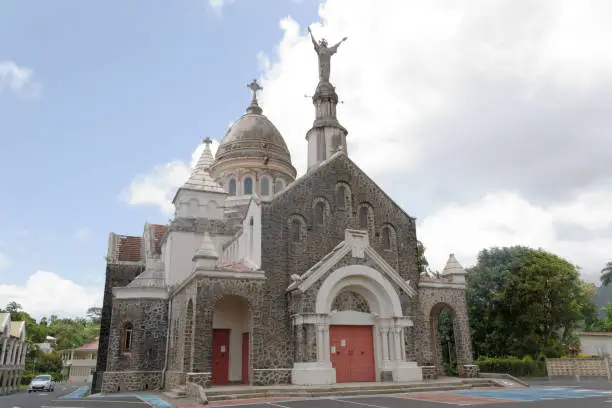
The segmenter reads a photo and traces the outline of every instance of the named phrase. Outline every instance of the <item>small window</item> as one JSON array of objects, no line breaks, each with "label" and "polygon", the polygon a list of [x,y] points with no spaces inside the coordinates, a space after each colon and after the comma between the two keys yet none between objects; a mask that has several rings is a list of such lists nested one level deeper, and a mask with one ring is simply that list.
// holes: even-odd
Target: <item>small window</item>
[{"label": "small window", "polygon": [[133,339],[133,327],[131,323],[126,323],[123,328],[122,333],[122,342],[121,346],[122,352],[130,352],[131,350],[132,343]]},{"label": "small window", "polygon": [[274,185],[274,193],[276,194],[283,190],[283,182],[281,180],[277,180]]},{"label": "small window", "polygon": [[301,223],[299,220],[295,219],[291,222],[291,230],[292,240],[295,244],[301,242]]},{"label": "small window", "polygon": [[362,229],[367,229],[368,227],[368,209],[366,206],[362,206],[359,211],[359,228]]},{"label": "small window", "polygon": [[325,220],[324,221],[325,206],[323,202],[318,202],[315,204],[314,213],[314,220],[316,225],[323,225]]},{"label": "small window", "polygon": [[342,185],[337,188],[336,193],[336,204],[337,208],[342,209],[346,208],[345,207],[345,203],[346,191],[347,190],[346,186]]},{"label": "small window", "polygon": [[235,196],[236,194],[236,181],[235,179],[231,179],[229,182],[229,185],[228,192],[230,196]]},{"label": "small window", "polygon": [[249,195],[253,194],[253,180],[251,177],[247,177],[244,181],[244,188],[243,195]]},{"label": "small window", "polygon": [[384,227],[382,231],[382,239],[383,249],[387,250],[391,249],[391,241],[390,230],[388,227]]},{"label": "small window", "polygon": [[261,178],[260,185],[260,192],[262,196],[269,196],[270,192],[270,188],[269,181],[268,177],[265,177],[265,176]]}]

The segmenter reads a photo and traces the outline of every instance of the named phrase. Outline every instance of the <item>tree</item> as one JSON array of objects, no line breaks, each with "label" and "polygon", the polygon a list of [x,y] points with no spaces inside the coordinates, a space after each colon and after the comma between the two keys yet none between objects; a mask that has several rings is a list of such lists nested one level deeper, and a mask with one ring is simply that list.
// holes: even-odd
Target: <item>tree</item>
[{"label": "tree", "polygon": [[610,262],[607,262],[605,267],[601,270],[600,280],[603,286],[608,286],[612,281],[612,261],[608,261]]},{"label": "tree", "polygon": [[601,309],[605,312],[605,316],[601,319],[597,319],[587,326],[586,331],[605,332],[612,332],[612,302],[608,302],[607,306]]},{"label": "tree", "polygon": [[529,355],[535,358],[542,354],[553,357],[563,354],[567,345],[574,341],[571,333],[586,322],[596,320],[593,299],[594,289],[580,280],[577,267],[549,252],[519,246],[511,247],[486,249],[480,252],[477,265],[467,271],[467,292],[470,320],[475,354],[496,357],[509,355],[519,357]]},{"label": "tree", "polygon": [[87,311],[87,317],[95,324],[100,324],[101,321],[102,309],[101,307],[90,307]]},{"label": "tree", "polygon": [[417,262],[418,270],[420,274],[424,273],[428,273],[429,265],[428,261],[425,255],[425,248],[421,241],[417,241]]}]

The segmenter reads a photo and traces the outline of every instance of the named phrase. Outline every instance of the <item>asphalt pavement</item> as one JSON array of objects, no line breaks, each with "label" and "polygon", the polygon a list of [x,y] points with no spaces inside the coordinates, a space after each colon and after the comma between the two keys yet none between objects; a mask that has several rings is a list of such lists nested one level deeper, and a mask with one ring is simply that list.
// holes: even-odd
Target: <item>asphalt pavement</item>
[{"label": "asphalt pavement", "polygon": [[46,405],[51,405],[53,401],[72,392],[79,387],[61,384],[57,384],[55,388],[54,392],[37,392],[29,393],[26,391],[21,391],[17,393],[5,396],[0,396],[0,408],[40,408]]}]

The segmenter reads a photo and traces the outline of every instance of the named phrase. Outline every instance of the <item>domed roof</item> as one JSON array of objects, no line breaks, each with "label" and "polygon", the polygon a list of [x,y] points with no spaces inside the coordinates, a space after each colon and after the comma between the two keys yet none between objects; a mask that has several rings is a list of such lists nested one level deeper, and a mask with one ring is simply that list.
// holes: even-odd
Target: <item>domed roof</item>
[{"label": "domed roof", "polygon": [[219,146],[215,157],[216,161],[228,158],[241,157],[252,157],[273,158],[287,163],[291,166],[291,159],[289,151],[285,142],[279,131],[269,119],[262,114],[262,110],[259,106],[256,97],[256,91],[262,89],[255,81],[248,86],[253,90],[253,98],[250,105],[247,109],[245,114],[238,119],[227,131]]}]

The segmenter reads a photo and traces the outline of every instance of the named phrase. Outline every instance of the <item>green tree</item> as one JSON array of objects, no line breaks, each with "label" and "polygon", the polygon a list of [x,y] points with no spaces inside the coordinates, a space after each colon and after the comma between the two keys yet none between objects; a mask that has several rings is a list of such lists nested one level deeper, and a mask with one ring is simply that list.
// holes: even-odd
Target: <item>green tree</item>
[{"label": "green tree", "polygon": [[468,303],[475,355],[500,357],[510,355],[518,357],[528,356],[537,357],[542,354],[549,356],[559,356],[566,350],[566,346],[574,341],[572,334],[577,327],[595,319],[595,308],[592,300],[593,288],[580,280],[578,268],[561,258],[548,252],[519,246],[487,249],[480,252],[477,265],[468,270]]},{"label": "green tree", "polygon": [[429,264],[427,259],[425,255],[425,248],[421,241],[417,241],[417,264],[420,275],[422,273],[428,273],[429,268]]},{"label": "green tree", "polygon": [[90,307],[87,311],[87,317],[95,324],[100,324],[101,321],[102,309],[101,307]]},{"label": "green tree", "polygon": [[608,286],[612,281],[612,261],[609,261],[601,271],[600,280],[603,286]]}]

